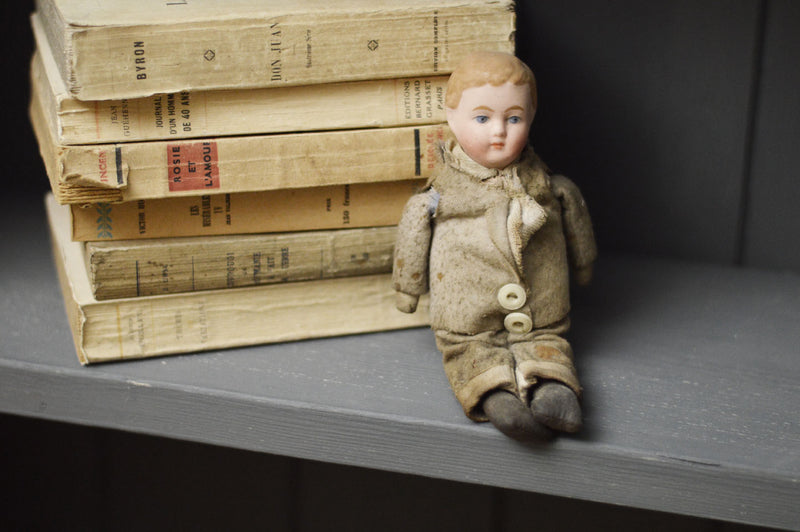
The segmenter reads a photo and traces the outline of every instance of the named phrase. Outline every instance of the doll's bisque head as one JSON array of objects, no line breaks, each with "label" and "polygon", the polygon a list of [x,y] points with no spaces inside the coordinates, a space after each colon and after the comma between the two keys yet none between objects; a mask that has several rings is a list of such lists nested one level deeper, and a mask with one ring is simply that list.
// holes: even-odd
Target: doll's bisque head
[{"label": "doll's bisque head", "polygon": [[488,168],[502,169],[516,160],[526,144],[537,103],[535,78],[530,69],[514,55],[497,52],[476,52],[465,58],[454,71],[448,82],[445,102],[448,123],[462,149],[471,159]]}]

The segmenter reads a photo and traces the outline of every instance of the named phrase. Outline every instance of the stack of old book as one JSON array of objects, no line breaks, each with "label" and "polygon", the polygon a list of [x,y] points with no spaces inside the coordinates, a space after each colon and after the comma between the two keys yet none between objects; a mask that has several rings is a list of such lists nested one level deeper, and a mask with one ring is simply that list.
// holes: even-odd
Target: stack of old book
[{"label": "stack of old book", "polygon": [[39,0],[32,21],[37,47],[31,66],[32,91],[31,116],[51,186],[46,203],[65,301],[80,362],[87,363],[424,325],[426,314],[404,315],[393,308],[390,275],[395,228],[406,200],[431,174],[437,143],[448,134],[444,114],[444,88],[448,74],[465,54],[476,49],[513,51],[514,13],[511,0],[352,0],[326,3],[318,0],[140,1]]}]

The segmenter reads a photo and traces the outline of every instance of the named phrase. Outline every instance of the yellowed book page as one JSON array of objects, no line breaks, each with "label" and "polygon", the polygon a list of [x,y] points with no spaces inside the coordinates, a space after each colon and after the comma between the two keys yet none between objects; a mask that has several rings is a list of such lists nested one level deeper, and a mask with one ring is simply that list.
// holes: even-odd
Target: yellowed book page
[{"label": "yellowed book page", "polygon": [[86,243],[86,256],[93,293],[98,300],[227,288],[391,272],[396,226],[249,235],[152,239]]},{"label": "yellowed book page", "polygon": [[413,0],[409,1],[371,0],[324,2],[316,0],[284,0],[273,2],[166,2],[155,0],[103,2],[39,1],[49,40],[55,41],[56,57],[63,57],[59,67],[69,91],[81,100],[95,100],[131,98],[189,90],[301,85],[370,79],[446,74],[469,52],[480,49],[514,52],[515,19],[511,0]]},{"label": "yellowed book page", "polygon": [[83,207],[72,206],[73,240],[85,241],[242,234],[397,225],[407,199],[424,185],[423,179],[391,182],[344,185],[248,193],[182,197],[111,204],[96,204]]},{"label": "yellowed book page", "polygon": [[349,277],[167,295],[98,301],[91,295],[82,244],[69,239],[69,207],[59,206],[50,194],[46,202],[56,261],[78,356],[82,363],[113,361],[248,345],[396,329],[427,325],[426,301],[415,315],[396,311],[390,274]]}]

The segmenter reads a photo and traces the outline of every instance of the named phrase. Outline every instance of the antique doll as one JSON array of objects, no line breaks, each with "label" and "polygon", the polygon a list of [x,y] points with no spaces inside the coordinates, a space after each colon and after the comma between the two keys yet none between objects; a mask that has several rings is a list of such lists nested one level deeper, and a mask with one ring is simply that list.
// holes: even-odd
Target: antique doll
[{"label": "antique doll", "polygon": [[578,189],[568,178],[552,174],[528,145],[528,135],[536,108],[536,85],[531,70],[512,54],[483,52],[470,55],[452,74],[446,92],[446,118],[455,138],[441,145],[441,162],[426,188],[409,199],[400,222],[395,252],[393,279],[400,311],[415,312],[419,296],[430,291],[430,321],[451,387],[467,416],[476,421],[489,421],[503,433],[520,441],[544,440],[559,432],[575,432],[581,428],[580,386],[572,360],[572,349],[563,336],[569,328],[569,266],[580,285],[590,281],[596,248],[588,210]]}]

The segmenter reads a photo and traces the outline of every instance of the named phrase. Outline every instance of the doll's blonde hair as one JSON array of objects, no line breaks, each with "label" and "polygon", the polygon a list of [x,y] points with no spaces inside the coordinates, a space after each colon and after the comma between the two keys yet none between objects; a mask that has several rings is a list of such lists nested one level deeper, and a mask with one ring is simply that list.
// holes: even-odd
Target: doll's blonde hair
[{"label": "doll's blonde hair", "polygon": [[527,84],[530,89],[532,106],[535,111],[537,104],[537,91],[535,78],[531,69],[515,56],[507,53],[499,52],[472,52],[461,62],[450,76],[446,90],[445,103],[447,107],[453,109],[457,108],[463,91],[469,88],[486,85],[499,86],[509,82],[515,85]]}]

